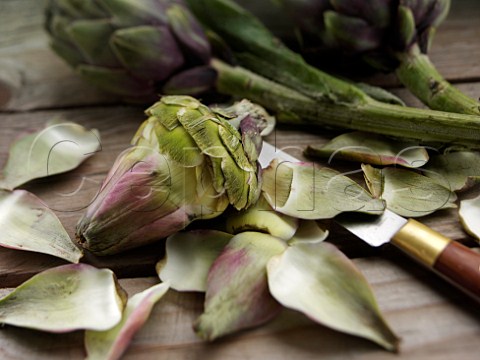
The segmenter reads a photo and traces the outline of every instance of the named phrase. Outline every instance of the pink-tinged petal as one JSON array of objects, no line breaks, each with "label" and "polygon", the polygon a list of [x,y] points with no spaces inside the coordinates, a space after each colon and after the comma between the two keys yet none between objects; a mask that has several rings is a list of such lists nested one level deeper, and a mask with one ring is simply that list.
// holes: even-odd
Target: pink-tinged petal
[{"label": "pink-tinged petal", "polygon": [[265,323],[277,315],[281,308],[269,293],[266,275],[266,264],[274,256],[284,251],[286,246],[284,242],[270,235],[251,232],[246,232],[235,236],[230,242],[222,253],[214,263],[209,272],[204,313],[200,316],[195,325],[196,332],[204,339],[211,340],[244,329],[250,328]]},{"label": "pink-tinged petal", "polygon": [[16,190],[12,192],[4,191],[0,190],[0,246],[21,250],[37,252],[47,254],[61,258],[73,263],[78,263],[83,254],[81,250],[77,248],[71,240],[68,234],[54,212],[47,207],[41,200],[34,195],[24,190]]},{"label": "pink-tinged petal", "polygon": [[193,231],[176,233],[168,238],[166,242],[166,256],[157,264],[156,268],[159,276],[162,281],[168,281],[171,288],[177,291],[192,291],[205,292],[207,288],[207,279],[208,273],[212,265],[221,253],[233,236],[233,235],[219,231],[211,230],[195,230]]},{"label": "pink-tinged petal", "polygon": [[429,159],[426,149],[416,143],[401,141],[390,141],[392,140],[378,135],[360,132],[354,132],[352,133],[342,134],[323,146],[309,146],[305,151],[307,155],[328,158],[330,163],[340,160],[346,160],[378,165],[401,165],[407,167],[417,168],[425,165]]},{"label": "pink-tinged petal", "polygon": [[36,275],[18,287],[11,293],[0,300],[0,323],[56,333],[68,332],[83,329],[96,330],[100,331],[110,329],[120,321],[126,301],[126,295],[124,291],[119,285],[113,272],[107,269],[98,269],[92,266],[84,264],[62,266],[50,269]]},{"label": "pink-tinged petal", "polygon": [[324,325],[337,330],[369,339],[379,344],[389,350],[396,350],[398,343],[398,339],[385,322],[376,303],[374,296],[366,280],[349,259],[332,245],[324,242],[308,243],[298,243],[289,247],[285,252],[271,259],[267,265],[269,289],[276,300],[286,307],[302,312],[314,320]]},{"label": "pink-tinged petal", "polygon": [[133,296],[128,301],[120,322],[114,328],[104,331],[86,331],[85,336],[85,346],[89,360],[113,360],[120,359],[122,355],[128,347],[135,334],[147,321],[154,306],[163,296],[169,289],[168,283],[161,283]]}]

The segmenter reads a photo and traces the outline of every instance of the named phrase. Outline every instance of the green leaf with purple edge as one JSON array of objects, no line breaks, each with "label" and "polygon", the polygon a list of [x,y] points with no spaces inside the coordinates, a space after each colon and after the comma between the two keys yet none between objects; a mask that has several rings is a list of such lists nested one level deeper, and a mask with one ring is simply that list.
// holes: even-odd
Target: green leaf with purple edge
[{"label": "green leaf with purple edge", "polygon": [[86,331],[85,336],[85,348],[87,352],[87,360],[115,360],[120,359],[122,355],[126,350],[135,334],[144,324],[148,320],[149,316],[155,305],[169,289],[168,283],[161,283],[136,294],[128,300],[126,307],[123,312],[121,321],[114,327],[108,330],[102,331]]},{"label": "green leaf with purple edge", "polygon": [[204,339],[211,340],[241,330],[257,326],[267,322],[277,315],[282,308],[271,296],[268,289],[266,271],[266,265],[272,257],[281,253],[285,250],[286,244],[281,240],[266,234],[251,232],[244,232],[234,237],[214,263],[209,272],[204,313],[199,317],[194,326],[198,335]]},{"label": "green leaf with purple edge", "polygon": [[379,135],[361,132],[353,132],[340,135],[324,145],[320,146],[311,145],[305,151],[306,155],[320,157],[329,158],[329,162],[337,160],[346,160],[378,165],[398,165],[415,168],[423,166],[428,162],[429,158],[428,154],[425,148],[416,143],[403,141],[395,141]]}]

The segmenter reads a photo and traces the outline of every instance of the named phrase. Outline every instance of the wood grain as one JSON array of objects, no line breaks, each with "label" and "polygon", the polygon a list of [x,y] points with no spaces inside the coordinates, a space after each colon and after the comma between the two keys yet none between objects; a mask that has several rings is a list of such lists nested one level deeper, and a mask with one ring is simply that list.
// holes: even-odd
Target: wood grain
[{"label": "wood grain", "polygon": [[[480,348],[477,338],[480,333],[480,317],[474,305],[466,302],[459,306],[454,306],[464,300],[451,289],[418,267],[412,272],[410,266],[394,259],[388,260],[371,258],[354,260],[356,264],[372,285],[387,320],[394,330],[402,338],[400,355],[389,354],[370,342],[333,331],[316,324],[297,312],[286,310],[276,319],[267,325],[208,344],[197,338],[192,329],[192,322],[201,314],[203,298],[200,294],[169,292],[157,305],[147,323],[135,337],[124,358],[133,359],[314,359],[327,357],[338,359],[450,359],[454,358],[474,359]],[[71,359],[81,359],[84,355],[82,347],[83,334],[79,332],[59,335],[48,334],[6,326],[0,332],[0,357],[6,359],[62,359],[67,356]],[[157,278],[121,279],[121,284],[131,295],[157,283]]]}]

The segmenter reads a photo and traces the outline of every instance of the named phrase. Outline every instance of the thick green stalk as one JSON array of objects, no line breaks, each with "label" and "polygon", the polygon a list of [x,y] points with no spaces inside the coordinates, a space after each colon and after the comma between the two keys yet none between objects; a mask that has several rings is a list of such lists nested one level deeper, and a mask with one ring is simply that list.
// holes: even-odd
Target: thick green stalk
[{"label": "thick green stalk", "polygon": [[290,123],[307,124],[371,132],[399,138],[406,138],[449,145],[460,145],[480,149],[480,122],[477,116],[411,108],[382,103],[369,98],[365,101],[353,104],[319,101],[295,90],[262,77],[250,71],[240,67],[234,67],[214,59],[211,64],[218,71],[217,90],[226,94],[247,98],[264,106],[278,113],[280,121],[285,118]]},{"label": "thick green stalk", "polygon": [[464,94],[446,81],[431,62],[427,55],[421,53],[416,45],[411,51],[399,54],[400,66],[396,69],[396,74],[400,81],[414,94],[423,102],[432,109],[475,115],[480,115],[480,103]]},{"label": "thick green stalk", "polygon": [[241,65],[255,72],[316,99],[338,102],[364,102],[368,96],[362,91],[348,82],[341,80],[308,65],[301,56],[290,50],[265,27],[258,19],[231,0],[186,0],[194,14],[201,20],[204,25],[210,28],[219,35],[232,50]]}]

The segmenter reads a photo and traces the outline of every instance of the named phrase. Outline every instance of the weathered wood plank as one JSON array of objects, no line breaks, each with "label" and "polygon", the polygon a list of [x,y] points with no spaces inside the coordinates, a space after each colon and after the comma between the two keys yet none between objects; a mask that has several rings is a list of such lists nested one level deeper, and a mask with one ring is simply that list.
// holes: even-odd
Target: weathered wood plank
[{"label": "weathered wood plank", "polygon": [[[46,0],[37,1],[31,0],[1,0],[0,7],[1,20],[0,25],[0,109],[12,111],[22,111],[27,110],[118,103],[118,99],[93,88],[84,82],[65,64],[48,49],[48,39],[43,29],[43,11]],[[480,28],[477,24],[480,13],[480,2],[473,0],[457,0],[452,3],[452,13],[438,30],[431,52],[431,59],[446,78],[455,82],[462,82],[480,79],[480,64],[477,60],[480,56]],[[378,75],[368,80],[376,84],[390,87],[400,85],[393,76]]]},{"label": "weathered wood plank", "polygon": [[[430,359],[474,359],[480,349],[478,338],[480,334],[480,317],[474,304],[470,303],[432,275],[421,269],[394,259],[388,260],[372,258],[355,260],[356,264],[365,275],[371,284],[387,320],[396,333],[402,338],[400,355],[389,354],[370,342],[324,328],[296,312],[285,310],[280,317],[264,327],[234,335],[211,344],[207,344],[198,339],[192,329],[192,323],[202,311],[202,295],[171,292],[159,302],[146,325],[135,337],[124,359],[250,359],[310,359],[324,357],[339,359],[403,359],[421,358]],[[48,334],[6,326],[0,330],[0,356],[6,359],[29,358],[42,359],[83,358],[82,333],[56,335]],[[157,278],[119,280],[131,295],[156,283]]]}]

